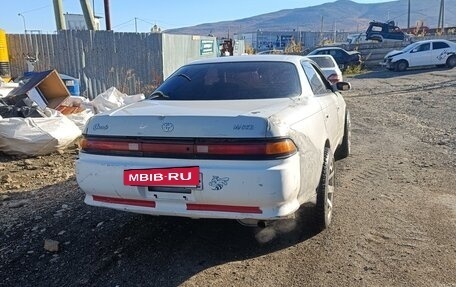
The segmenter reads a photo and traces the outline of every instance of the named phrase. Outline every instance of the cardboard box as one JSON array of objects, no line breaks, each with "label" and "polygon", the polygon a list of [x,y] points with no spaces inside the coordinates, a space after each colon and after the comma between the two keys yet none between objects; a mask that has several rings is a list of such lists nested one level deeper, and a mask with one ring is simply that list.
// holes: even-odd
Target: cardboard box
[{"label": "cardboard box", "polygon": [[48,70],[50,71],[39,72],[35,72],[29,75],[24,78],[25,84],[9,92],[8,98],[25,94],[36,103],[39,107],[43,108],[48,107],[53,109],[57,109],[63,101],[70,97],[70,93],[56,70]]}]

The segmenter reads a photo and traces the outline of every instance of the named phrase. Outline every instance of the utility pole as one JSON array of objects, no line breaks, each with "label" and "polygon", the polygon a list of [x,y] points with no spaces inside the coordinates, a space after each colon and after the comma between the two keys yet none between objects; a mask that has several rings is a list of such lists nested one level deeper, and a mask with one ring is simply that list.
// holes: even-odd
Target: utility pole
[{"label": "utility pole", "polygon": [[134,18],[135,22],[135,33],[139,32],[137,30],[137,17]]},{"label": "utility pole", "polygon": [[109,0],[104,0],[105,19],[106,26],[106,30],[111,30],[111,26],[110,11],[110,5]]},{"label": "utility pole", "polygon": [[56,23],[56,26],[57,30],[65,30],[66,28],[66,24],[64,20],[63,13],[63,7],[62,0],[54,0],[53,3],[54,7],[54,11]]},{"label": "utility pole", "polygon": [[408,20],[407,29],[407,33],[409,33],[410,28],[410,24],[411,8],[411,0],[408,0]]},{"label": "utility pole", "polygon": [[438,33],[442,34],[444,31],[444,0],[441,0],[440,7],[438,23]]},{"label": "utility pole", "polygon": [[320,45],[324,44],[322,43],[323,41],[323,32],[324,18],[325,17],[321,16],[321,20],[320,33]]},{"label": "utility pole", "polygon": [[25,35],[27,32],[26,24],[25,17],[23,14],[19,13],[18,12],[18,16],[22,17],[23,21],[24,31]]},{"label": "utility pole", "polygon": [[81,7],[83,11],[84,16],[88,31],[89,30],[95,30],[95,23],[93,13],[89,0],[80,0]]}]

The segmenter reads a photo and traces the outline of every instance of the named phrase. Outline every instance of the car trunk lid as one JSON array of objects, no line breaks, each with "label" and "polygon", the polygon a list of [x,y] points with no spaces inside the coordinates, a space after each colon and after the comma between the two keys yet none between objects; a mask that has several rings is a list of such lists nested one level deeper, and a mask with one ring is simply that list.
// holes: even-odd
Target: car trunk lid
[{"label": "car trunk lid", "polygon": [[124,137],[167,138],[261,138],[267,136],[269,125],[268,118],[275,113],[279,112],[292,103],[291,99],[264,99],[260,100],[218,101],[144,101],[130,105],[107,114],[98,115],[92,118],[86,127],[85,134],[91,136]]}]

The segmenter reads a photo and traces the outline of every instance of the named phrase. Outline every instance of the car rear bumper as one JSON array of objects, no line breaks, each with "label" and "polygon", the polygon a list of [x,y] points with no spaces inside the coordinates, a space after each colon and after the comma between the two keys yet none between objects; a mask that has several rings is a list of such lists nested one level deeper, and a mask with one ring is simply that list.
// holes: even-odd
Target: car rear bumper
[{"label": "car rear bumper", "polygon": [[[86,195],[85,204],[145,214],[204,218],[248,219],[269,220],[282,218],[293,214],[299,207],[298,195],[300,190],[300,165],[298,153],[286,159],[274,160],[202,160],[180,159],[167,159],[94,155],[85,153],[81,153],[76,163],[76,178],[79,185]],[[128,186],[123,184],[123,171],[129,169],[136,169],[182,167],[186,166],[199,166],[202,183],[200,187],[187,189],[185,193],[178,188],[174,191],[158,192],[142,186]],[[219,178],[224,178],[223,182],[216,182]]]}]

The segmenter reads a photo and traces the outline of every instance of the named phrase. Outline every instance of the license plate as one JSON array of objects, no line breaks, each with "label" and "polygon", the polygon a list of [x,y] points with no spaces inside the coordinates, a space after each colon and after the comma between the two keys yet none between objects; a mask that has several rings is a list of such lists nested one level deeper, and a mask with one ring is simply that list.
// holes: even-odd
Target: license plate
[{"label": "license plate", "polygon": [[170,186],[166,186],[168,187],[162,186],[149,186],[147,187],[149,192],[156,192],[175,193],[191,193],[193,189],[194,190],[202,190],[203,188],[203,176],[201,172],[199,175],[199,182],[197,186],[196,187],[192,187],[184,186],[186,187]]},{"label": "license plate", "polygon": [[136,169],[124,170],[124,185],[131,186],[141,186],[186,187],[197,187],[200,183],[200,176],[199,167],[173,167],[171,168],[162,168],[140,169]]}]

